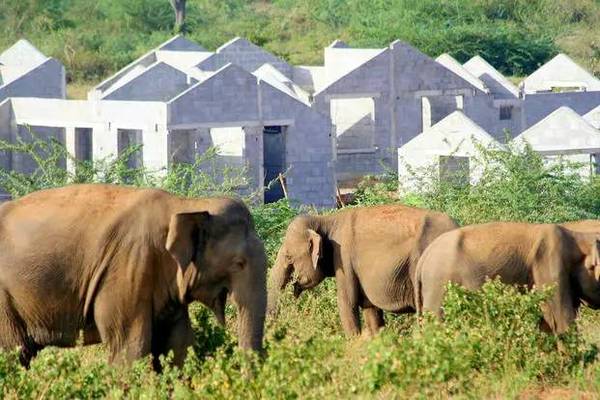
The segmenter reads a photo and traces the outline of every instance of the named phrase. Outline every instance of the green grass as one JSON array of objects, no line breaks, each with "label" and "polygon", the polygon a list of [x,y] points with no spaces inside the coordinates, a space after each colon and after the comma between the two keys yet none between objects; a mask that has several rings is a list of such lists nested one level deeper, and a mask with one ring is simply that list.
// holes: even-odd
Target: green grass
[{"label": "green grass", "polygon": [[[289,290],[282,295],[278,319],[267,319],[264,355],[240,353],[235,346],[235,308],[227,307],[228,327],[219,327],[208,310],[196,303],[190,311],[197,340],[182,371],[167,366],[160,376],[153,372],[149,360],[142,360],[129,368],[106,365],[106,352],[101,345],[71,349],[46,348],[33,362],[30,370],[22,370],[14,353],[0,353],[0,397],[10,399],[49,398],[150,398],[281,399],[447,397],[472,398],[490,397],[515,398],[524,396],[595,397],[600,393],[600,361],[598,357],[600,314],[584,308],[574,327],[560,338],[538,331],[539,305],[549,293],[524,293],[491,281],[482,291],[470,293],[453,286],[449,292],[445,307],[446,323],[427,319],[420,326],[411,315],[386,314],[386,329],[376,337],[345,338],[339,322],[334,281],[330,279],[295,300]],[[471,186],[452,185],[435,179],[430,170],[414,171],[414,177],[422,182],[421,189],[398,196],[398,180],[393,174],[364,181],[357,195],[357,203],[363,205],[399,202],[445,211],[462,223],[482,222],[496,219],[547,222],[578,218],[598,218],[600,213],[600,189],[598,178],[588,179],[574,173],[578,166],[565,164],[548,166],[529,148],[499,152],[481,148],[478,157],[485,165],[482,181]],[[126,169],[126,157],[139,149],[133,148],[120,158],[104,160],[93,165],[77,164],[78,174],[68,174],[56,166],[60,159],[70,157],[60,145],[40,143],[10,145],[0,142],[0,148],[25,153],[40,160],[40,169],[32,177],[0,170],[0,184],[17,198],[33,190],[76,182],[107,182],[160,187],[184,196],[231,194],[245,171],[231,171],[225,180],[213,178],[209,169],[198,171],[199,166],[210,166],[215,154],[210,152],[191,165],[180,165],[158,179],[150,171]],[[301,211],[282,201],[273,204],[250,207],[272,263],[288,222]]]}]

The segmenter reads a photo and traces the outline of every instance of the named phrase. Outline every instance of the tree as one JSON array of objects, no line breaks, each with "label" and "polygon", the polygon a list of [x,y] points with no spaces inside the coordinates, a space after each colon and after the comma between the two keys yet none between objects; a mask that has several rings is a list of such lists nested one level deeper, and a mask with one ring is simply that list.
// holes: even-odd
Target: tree
[{"label": "tree", "polygon": [[185,18],[186,0],[170,0],[171,5],[175,13],[175,30],[180,33],[185,33]]}]

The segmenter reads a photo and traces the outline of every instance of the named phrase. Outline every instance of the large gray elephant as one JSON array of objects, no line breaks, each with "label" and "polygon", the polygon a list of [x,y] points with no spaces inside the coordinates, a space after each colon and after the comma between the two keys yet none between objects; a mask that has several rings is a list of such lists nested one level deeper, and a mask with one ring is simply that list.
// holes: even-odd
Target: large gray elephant
[{"label": "large gray elephant", "polygon": [[0,347],[6,350],[21,346],[21,360],[25,365],[44,346],[74,346],[82,329],[86,343],[103,342],[108,346],[111,361],[131,361],[150,354],[156,357],[173,349],[176,363],[181,364],[194,338],[188,314],[188,304],[196,299],[211,309],[222,324],[225,320],[224,311],[228,296],[238,305],[238,342],[242,348],[261,349],[266,303],[266,259],[263,245],[256,234],[250,213],[242,202],[227,198],[187,199],[174,196],[160,190],[131,188],[107,185],[74,185],[34,193],[0,206]]},{"label": "large gray elephant", "polygon": [[596,309],[600,304],[600,243],[595,233],[577,232],[559,225],[498,222],[464,227],[441,235],[426,249],[418,263],[416,281],[416,295],[419,311],[431,311],[442,317],[442,306],[447,282],[453,282],[471,290],[478,290],[488,278],[499,277],[504,283],[540,287],[556,286],[554,294],[544,307],[544,328],[557,333],[563,333],[575,318],[579,306],[582,301]]},{"label": "large gray elephant", "polygon": [[302,291],[316,286],[327,277],[336,277],[338,307],[343,328],[349,336],[361,333],[359,307],[363,309],[364,317],[369,333],[374,334],[384,325],[382,310],[396,312],[410,312],[415,310],[414,295],[412,280],[419,257],[429,243],[442,233],[457,228],[456,223],[445,214],[401,205],[386,205],[373,207],[349,208],[330,215],[299,216],[290,223],[270,276],[269,303],[270,314],[276,311],[278,295],[295,275],[294,292],[297,297]]}]

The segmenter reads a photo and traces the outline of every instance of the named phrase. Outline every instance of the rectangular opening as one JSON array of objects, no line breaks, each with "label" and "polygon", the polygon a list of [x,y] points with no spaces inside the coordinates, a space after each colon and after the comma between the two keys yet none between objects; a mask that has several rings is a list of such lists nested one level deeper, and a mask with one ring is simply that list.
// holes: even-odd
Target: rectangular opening
[{"label": "rectangular opening", "polygon": [[[129,151],[133,151],[134,146],[139,146],[143,144],[142,130],[130,129],[117,129],[118,138],[118,155],[120,156]],[[127,167],[133,169],[141,168],[143,165],[143,150],[141,147],[136,151],[130,154],[126,163]]]},{"label": "rectangular opening", "polygon": [[513,106],[509,105],[503,105],[505,106],[500,106],[499,111],[499,119],[502,120],[508,120],[512,119],[512,114]]},{"label": "rectangular opening", "polygon": [[469,157],[455,156],[439,156],[439,172],[440,180],[455,186],[465,186],[469,184],[470,180],[469,174],[470,170]]},{"label": "rectangular opening", "polygon": [[456,96],[441,95],[437,96],[421,97],[422,119],[422,126],[424,130],[434,125],[457,110],[462,110],[464,107],[464,99],[462,95]]},{"label": "rectangular opening", "polygon": [[93,155],[93,145],[92,128],[75,128],[75,159],[82,161],[92,161]]},{"label": "rectangular opening", "polygon": [[335,130],[335,136],[337,140],[337,149],[344,150],[370,149],[374,148],[375,121],[375,103],[373,98],[369,97],[363,97],[359,98],[349,98],[331,99],[330,104],[331,119]]},{"label": "rectangular opening", "polygon": [[[47,142],[56,141],[64,146],[66,142],[66,129],[63,127],[37,126],[21,125],[17,125],[18,135],[23,141],[31,143],[35,141],[40,141]],[[16,152],[13,155],[13,170],[27,174],[31,174],[37,170],[39,166],[35,160],[27,154]],[[66,168],[66,158],[61,158],[57,161],[57,165],[61,168]],[[47,151],[38,147],[38,154],[42,157],[48,157],[49,155]]]},{"label": "rectangular opening", "polygon": [[191,164],[196,161],[196,156],[204,153],[206,149],[203,145],[202,131],[197,129],[182,129],[169,131],[168,138],[168,153],[172,163],[184,163]]},{"label": "rectangular opening", "polygon": [[285,144],[285,127],[281,126],[265,126],[263,130],[263,147],[264,183],[265,190],[264,195],[264,203],[270,203],[275,202],[285,197],[284,189],[279,178],[280,174],[284,174],[286,169],[286,164],[285,153],[286,149]]}]

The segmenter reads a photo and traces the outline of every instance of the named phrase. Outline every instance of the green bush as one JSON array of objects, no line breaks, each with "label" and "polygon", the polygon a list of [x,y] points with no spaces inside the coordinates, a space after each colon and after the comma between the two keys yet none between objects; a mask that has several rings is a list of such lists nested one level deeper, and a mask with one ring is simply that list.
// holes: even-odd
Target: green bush
[{"label": "green bush", "polygon": [[600,181],[597,176],[589,177],[581,174],[582,165],[559,160],[549,164],[529,146],[521,148],[509,144],[505,150],[489,149],[480,147],[476,156],[471,160],[471,164],[479,163],[482,167],[482,174],[479,181],[471,185],[458,185],[449,180],[441,179],[434,168],[426,168],[410,171],[411,175],[403,183],[409,187],[419,186],[412,191],[405,187],[402,192],[402,201],[423,207],[446,212],[462,224],[469,224],[493,221],[522,221],[538,223],[561,222],[581,219],[600,217]]},{"label": "green bush", "polygon": [[486,283],[480,291],[471,292],[455,285],[449,285],[444,308],[445,322],[441,323],[430,316],[426,317],[421,328],[416,328],[407,337],[399,337],[396,332],[386,332],[369,344],[370,358],[364,368],[369,388],[374,391],[391,385],[407,390],[414,390],[432,394],[444,389],[452,395],[475,389],[473,385],[482,383],[473,380],[473,376],[490,380],[512,377],[528,382],[539,380],[547,381],[570,375],[577,369],[596,358],[597,348],[584,343],[575,329],[559,337],[541,332],[539,326],[541,316],[540,303],[549,296],[547,292],[522,292],[512,286],[503,285],[498,280]]}]

